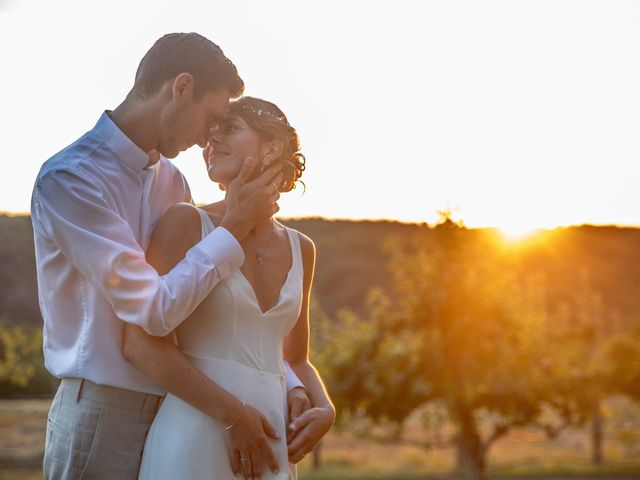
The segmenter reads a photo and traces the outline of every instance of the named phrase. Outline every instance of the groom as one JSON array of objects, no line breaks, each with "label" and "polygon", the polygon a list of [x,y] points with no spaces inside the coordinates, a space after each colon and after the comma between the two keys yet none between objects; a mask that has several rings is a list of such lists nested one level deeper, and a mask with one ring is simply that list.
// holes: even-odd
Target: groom
[{"label": "groom", "polygon": [[[144,440],[164,392],[124,359],[122,352],[123,321],[139,326],[152,335],[166,336],[192,312],[213,287],[242,265],[244,258],[239,243],[255,225],[278,210],[277,170],[270,169],[253,181],[246,181],[253,169],[249,159],[227,193],[227,210],[220,226],[190,250],[179,264],[162,277],[145,261],[145,254],[155,223],[172,203],[192,201],[186,180],[167,159],[196,144],[203,147],[226,113],[229,99],[240,96],[245,87],[234,66],[217,45],[195,33],[163,35],[140,61],[132,90],[116,111],[103,113],[93,129],[43,164],[33,190],[31,210],[35,241],[40,308],[44,319],[44,350],[46,366],[52,374],[62,379],[48,416],[44,465],[45,477],[51,479],[91,478],[124,480],[137,478]],[[239,401],[211,382],[206,391],[213,392],[211,402],[219,402],[215,419],[225,426],[232,425],[242,407]],[[302,411],[308,400],[294,378],[288,378],[290,410]],[[256,439],[235,437],[230,448],[241,450]],[[261,424],[254,426],[253,436],[275,434]]]}]

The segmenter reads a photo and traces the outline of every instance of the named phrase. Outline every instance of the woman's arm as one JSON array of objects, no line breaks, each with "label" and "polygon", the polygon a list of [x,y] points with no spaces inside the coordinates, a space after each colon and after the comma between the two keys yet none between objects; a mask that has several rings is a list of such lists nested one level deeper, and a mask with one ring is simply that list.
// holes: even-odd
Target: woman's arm
[{"label": "woman's arm", "polygon": [[295,464],[302,459],[306,453],[310,452],[331,427],[335,420],[335,409],[317,370],[309,360],[309,303],[315,265],[315,247],[312,241],[306,236],[299,234],[300,238],[304,271],[303,288],[303,296],[301,312],[296,324],[286,338],[284,345],[284,353],[285,359],[305,386],[313,407],[291,422],[288,435],[289,460]]},{"label": "woman's arm", "polygon": [[[123,356],[149,378],[169,392],[216,420],[223,426],[234,425],[228,431],[227,440],[232,468],[235,474],[241,473],[240,458],[253,458],[254,469],[264,462],[273,470],[279,468],[267,440],[267,435],[278,439],[278,434],[263,416],[252,407],[245,405],[233,395],[215,383],[194,366],[169,337],[152,337],[137,325],[125,324],[123,340]],[[201,223],[199,213],[192,205],[178,204],[170,208],[161,219],[155,229],[147,255],[147,260],[161,275],[172,268],[201,237]]]}]

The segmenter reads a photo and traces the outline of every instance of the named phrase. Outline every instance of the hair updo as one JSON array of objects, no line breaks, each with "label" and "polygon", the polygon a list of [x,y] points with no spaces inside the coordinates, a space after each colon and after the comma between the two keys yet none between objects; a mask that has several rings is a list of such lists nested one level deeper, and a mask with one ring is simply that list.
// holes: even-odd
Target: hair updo
[{"label": "hair updo", "polygon": [[[273,103],[253,97],[245,96],[231,102],[229,108],[229,114],[235,114],[239,116],[266,141],[277,139],[283,139],[283,149],[281,155],[273,162],[282,164],[283,179],[278,188],[280,192],[288,192],[294,189],[305,168],[306,157],[300,152],[300,144],[297,132],[289,123],[283,112]],[[304,182],[300,182],[304,187]]]}]

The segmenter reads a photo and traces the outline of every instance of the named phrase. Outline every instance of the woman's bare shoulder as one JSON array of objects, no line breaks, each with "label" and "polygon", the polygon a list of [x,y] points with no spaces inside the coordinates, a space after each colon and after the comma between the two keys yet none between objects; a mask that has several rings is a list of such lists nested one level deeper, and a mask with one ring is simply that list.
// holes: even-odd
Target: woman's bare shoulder
[{"label": "woman's bare shoulder", "polygon": [[155,250],[165,253],[174,250],[184,253],[189,248],[197,243],[201,237],[201,224],[200,215],[196,207],[188,203],[179,203],[173,205],[167,209],[156,225],[153,234],[150,246],[149,251]]},{"label": "woman's bare shoulder", "polygon": [[196,207],[189,203],[178,203],[169,207],[158,222],[155,230],[164,229],[187,228],[191,227],[192,228],[200,225],[200,216]]},{"label": "woman's bare shoulder", "polygon": [[301,251],[303,260],[306,264],[313,264],[315,261],[316,252],[316,248],[314,243],[312,239],[306,235],[294,229],[300,240]]}]

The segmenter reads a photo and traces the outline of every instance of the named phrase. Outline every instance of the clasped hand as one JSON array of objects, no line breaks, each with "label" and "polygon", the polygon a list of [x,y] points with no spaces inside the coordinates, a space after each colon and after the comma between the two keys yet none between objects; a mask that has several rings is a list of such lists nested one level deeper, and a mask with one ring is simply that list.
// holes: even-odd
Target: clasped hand
[{"label": "clasped hand", "polygon": [[307,453],[311,452],[329,430],[335,421],[335,410],[331,407],[312,407],[304,389],[297,388],[290,391],[288,395],[289,413],[290,422],[287,431],[287,436],[288,458],[291,463],[297,463],[302,460]]}]

